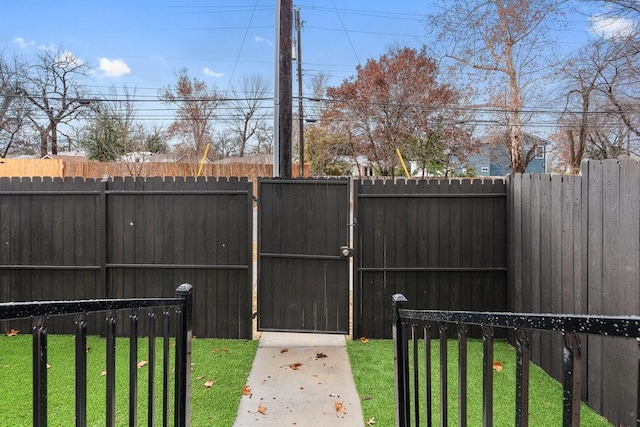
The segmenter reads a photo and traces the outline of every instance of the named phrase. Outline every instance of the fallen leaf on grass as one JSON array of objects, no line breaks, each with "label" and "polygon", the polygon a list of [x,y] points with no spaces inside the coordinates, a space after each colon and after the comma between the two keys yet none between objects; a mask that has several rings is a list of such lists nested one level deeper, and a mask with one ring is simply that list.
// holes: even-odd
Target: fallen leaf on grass
[{"label": "fallen leaf on grass", "polygon": [[107,375],[107,371],[106,370],[101,372],[101,376],[106,376]]},{"label": "fallen leaf on grass", "polygon": [[252,396],[251,387],[250,387],[247,385],[245,385],[242,390],[243,395]]},{"label": "fallen leaf on grass", "polygon": [[365,423],[366,426],[371,426],[375,425],[376,421],[374,417],[369,418]]},{"label": "fallen leaf on grass", "polygon": [[344,414],[346,411],[346,410],[342,402],[338,401],[336,401],[335,404],[335,408],[336,412]]},{"label": "fallen leaf on grass", "polygon": [[141,360],[141,361],[137,363],[137,368],[140,369],[144,366],[148,364],[148,361],[146,360]]},{"label": "fallen leaf on grass", "polygon": [[321,359],[329,357],[326,354],[322,353],[317,353],[316,355],[316,359]]},{"label": "fallen leaf on grass", "polygon": [[495,361],[494,363],[493,361],[493,369],[498,372],[501,372],[504,368],[503,364],[499,361]]},{"label": "fallen leaf on grass", "polygon": [[48,369],[52,368],[51,367],[51,366],[48,362],[46,365],[47,370]]},{"label": "fallen leaf on grass", "polygon": [[298,362],[294,362],[296,363],[289,364],[289,367],[293,370],[299,370],[299,367],[302,366],[302,363]]},{"label": "fallen leaf on grass", "polygon": [[363,336],[362,338],[361,336],[359,340],[363,343],[365,343],[365,344],[369,342],[369,339],[368,338]]},{"label": "fallen leaf on grass", "polygon": [[267,407],[266,407],[259,405],[258,404],[258,408],[257,412],[263,415],[266,415]]},{"label": "fallen leaf on grass", "polygon": [[196,380],[201,380],[205,377],[203,376],[200,376],[196,377]]},{"label": "fallen leaf on grass", "polygon": [[212,387],[216,382],[215,380],[209,380],[204,383],[204,386],[208,388]]},{"label": "fallen leaf on grass", "polygon": [[16,336],[18,335],[20,331],[19,330],[11,329],[10,331],[6,333],[6,336],[9,337]]}]

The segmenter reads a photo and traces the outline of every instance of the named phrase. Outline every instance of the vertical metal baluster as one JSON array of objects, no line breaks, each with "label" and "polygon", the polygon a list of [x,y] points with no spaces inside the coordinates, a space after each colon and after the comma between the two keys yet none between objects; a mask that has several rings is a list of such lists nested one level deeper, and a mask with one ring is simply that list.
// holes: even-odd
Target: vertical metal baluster
[{"label": "vertical metal baluster", "polygon": [[448,426],[448,380],[447,351],[447,326],[444,322],[439,324],[440,348],[440,406],[441,418],[440,425],[444,427]]},{"label": "vertical metal baluster", "polygon": [[395,393],[396,393],[396,421],[398,427],[405,427],[409,425],[410,419],[410,409],[408,403],[409,396],[407,350],[407,340],[405,336],[404,325],[399,314],[399,310],[406,307],[407,301],[403,295],[399,294],[392,295],[393,305],[393,316],[392,333],[394,344]]},{"label": "vertical metal baluster", "polygon": [[175,427],[186,427],[190,425],[191,375],[191,355],[192,351],[191,346],[193,318],[192,315],[193,311],[192,300],[193,290],[191,284],[181,284],[176,291],[176,296],[183,300],[180,312],[177,331],[175,390]]},{"label": "vertical metal baluster", "polygon": [[185,427],[190,425],[191,411],[190,401],[191,399],[191,337],[193,333],[193,320],[192,316],[193,310],[192,298],[193,294],[193,288],[188,283],[184,283],[176,289],[176,296],[182,299],[182,305],[175,310],[178,318],[176,334],[176,372],[175,376],[174,425],[177,427]]},{"label": "vertical metal baluster", "polygon": [[[636,406],[636,427],[640,427],[640,356],[638,359],[638,368],[637,372],[638,380]],[[640,347],[640,338],[639,336],[636,340],[636,341],[639,347]]]},{"label": "vertical metal baluster", "polygon": [[427,324],[424,328],[425,342],[425,381],[426,385],[425,396],[425,414],[427,426],[432,427],[433,423],[432,404],[433,404],[432,397],[432,374],[431,351],[431,325]]},{"label": "vertical metal baluster", "polygon": [[516,418],[515,423],[517,427],[528,427],[529,390],[529,373],[530,351],[529,339],[526,330],[520,329],[516,329],[516,353],[517,357],[516,376]]},{"label": "vertical metal baluster", "polygon": [[111,311],[107,313],[106,324],[106,369],[107,373],[106,378],[106,423],[108,427],[115,427],[115,360],[116,344],[115,337],[116,321],[115,314]]},{"label": "vertical metal baluster", "polygon": [[138,346],[138,315],[136,311],[132,311],[130,315],[129,348],[129,397],[129,426],[134,427],[137,425],[137,408],[138,404],[137,397],[137,386],[138,376],[137,372]]},{"label": "vertical metal baluster", "polygon": [[564,370],[563,379],[564,386],[563,399],[563,427],[580,426],[581,381],[581,355],[580,340],[577,334],[570,333],[564,335],[563,366]]},{"label": "vertical metal baluster", "polygon": [[493,425],[493,352],[494,328],[490,326],[482,326],[483,348],[483,427],[489,427]]},{"label": "vertical metal baluster", "polygon": [[[179,427],[179,419],[181,411],[181,401],[179,393],[180,386],[182,382],[182,367],[184,363],[182,356],[181,347],[183,346],[182,339],[182,332],[180,327],[176,327],[176,332],[175,347],[174,372],[174,426]],[[177,306],[175,310],[176,322],[177,325],[182,325],[183,309]]]},{"label": "vertical metal baluster", "polygon": [[170,345],[169,334],[169,330],[170,310],[164,310],[163,313],[163,397],[162,408],[163,427],[168,427],[168,406],[169,384],[169,370],[170,366],[169,361],[170,354],[169,349]]},{"label": "vertical metal baluster", "polygon": [[458,368],[458,381],[459,385],[458,392],[458,416],[459,420],[458,425],[461,427],[465,427],[467,424],[467,350],[467,336],[468,332],[467,325],[463,324],[458,324],[458,337],[459,341],[458,356],[459,361]]},{"label": "vertical metal baluster", "polygon": [[39,317],[33,320],[32,335],[32,358],[33,380],[32,388],[33,408],[33,427],[47,427],[47,334],[44,317]]},{"label": "vertical metal baluster", "polygon": [[154,427],[155,406],[154,408],[155,400],[155,367],[156,363],[155,348],[155,332],[156,316],[155,312],[151,311],[148,314],[149,325],[148,336],[149,369],[148,380],[148,408],[147,415],[149,427]]},{"label": "vertical metal baluster", "polygon": [[413,378],[414,400],[414,416],[415,418],[414,423],[415,427],[420,425],[420,414],[419,381],[419,372],[418,349],[418,344],[417,327],[414,323],[411,328],[412,338],[412,347],[413,359]]},{"label": "vertical metal baluster", "polygon": [[86,426],[87,420],[86,408],[87,396],[87,374],[86,376],[87,366],[86,356],[87,350],[87,325],[84,314],[77,314],[75,321],[75,408],[76,426],[81,427]]}]

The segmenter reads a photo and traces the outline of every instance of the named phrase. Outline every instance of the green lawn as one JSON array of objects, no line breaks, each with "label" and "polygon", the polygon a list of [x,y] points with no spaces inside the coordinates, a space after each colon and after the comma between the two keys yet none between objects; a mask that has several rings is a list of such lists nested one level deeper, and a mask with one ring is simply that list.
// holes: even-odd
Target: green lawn
[{"label": "green lawn", "polygon": [[[258,341],[204,339],[194,339],[192,350],[192,426],[230,426],[234,421],[241,396],[257,347]],[[0,415],[0,426],[31,426],[32,403],[31,394],[31,335],[21,335],[10,337],[2,335],[0,339],[0,401],[4,403]],[[75,399],[74,388],[74,340],[72,336],[50,335],[48,339],[48,411],[50,426],[70,426],[74,424]],[[102,374],[105,369],[105,340],[91,335],[88,339],[89,350],[87,356],[88,426],[101,426],[105,425],[105,387],[106,377]],[[116,417],[118,424],[128,424],[128,366],[129,354],[128,339],[118,339],[116,343],[117,371]],[[139,368],[138,388],[139,392],[138,420],[140,425],[147,425],[146,401],[148,370],[148,365]],[[158,352],[156,408],[161,408],[161,379],[162,355]],[[138,360],[147,360],[147,339],[139,339]],[[203,385],[208,381],[216,381],[210,388]],[[162,343],[159,339],[155,347],[160,352]]]},{"label": "green lawn", "polygon": [[[393,354],[393,344],[391,340],[371,340],[365,344],[357,340],[348,342],[347,347],[356,385],[361,398],[364,420],[375,419],[375,426],[393,426],[395,421]],[[529,425],[542,427],[562,425],[562,386],[543,372],[539,367],[530,364],[530,390]],[[504,368],[501,372],[494,371],[494,426],[513,426],[515,413],[515,351],[513,347],[503,342],[496,342],[494,349],[494,360],[501,362]],[[468,399],[468,426],[482,425],[482,342],[478,340],[468,340],[468,396],[478,396]],[[449,366],[448,385],[449,425],[457,425],[457,341],[451,341],[448,345],[448,362]],[[432,386],[434,394],[434,423],[439,425],[439,343],[434,341],[432,345],[432,358],[434,373]],[[581,412],[581,426],[611,426],[608,422],[584,405]],[[424,384],[420,389],[424,394]]]}]

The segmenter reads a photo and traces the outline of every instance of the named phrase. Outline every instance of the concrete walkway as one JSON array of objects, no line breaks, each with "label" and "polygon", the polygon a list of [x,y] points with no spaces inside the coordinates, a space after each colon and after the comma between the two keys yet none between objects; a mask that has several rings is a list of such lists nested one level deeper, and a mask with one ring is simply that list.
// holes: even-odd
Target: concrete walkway
[{"label": "concrete walkway", "polygon": [[247,383],[251,390],[251,394],[242,397],[234,427],[273,426],[337,426],[360,427],[364,425],[363,416],[359,397],[355,387],[346,350],[345,336],[338,335],[282,333],[264,332],[261,337],[258,348]]}]

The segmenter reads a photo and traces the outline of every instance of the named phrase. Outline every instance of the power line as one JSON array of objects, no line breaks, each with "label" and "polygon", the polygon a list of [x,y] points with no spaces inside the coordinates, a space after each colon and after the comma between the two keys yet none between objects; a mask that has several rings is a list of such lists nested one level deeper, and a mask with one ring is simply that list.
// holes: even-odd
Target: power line
[{"label": "power line", "polygon": [[252,23],[259,0],[256,0],[255,4],[250,17],[249,22],[244,33],[243,39],[230,76],[228,83],[227,90],[229,90],[239,59],[246,41],[247,35]]},{"label": "power line", "polygon": [[335,11],[342,26],[344,32],[350,45],[356,59],[360,66],[361,62],[355,49],[348,31],[347,30],[345,26],[339,11],[338,10],[335,4],[335,0],[331,0],[334,7]]}]

